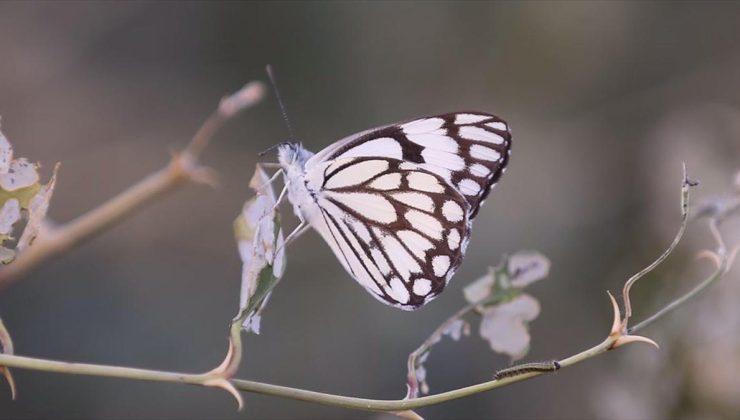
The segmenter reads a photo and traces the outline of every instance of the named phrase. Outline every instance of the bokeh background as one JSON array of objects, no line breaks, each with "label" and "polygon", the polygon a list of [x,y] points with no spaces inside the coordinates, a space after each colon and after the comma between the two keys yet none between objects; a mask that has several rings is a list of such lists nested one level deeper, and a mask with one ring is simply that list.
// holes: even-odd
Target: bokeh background
[{"label": "bokeh background", "polygon": [[[289,249],[288,270],[264,314],[261,335],[247,337],[241,377],[322,391],[377,398],[401,398],[405,393],[405,357],[447,316],[465,303],[460,290],[508,252],[537,248],[553,260],[550,278],[531,287],[544,312],[532,325],[531,361],[569,355],[602,341],[612,317],[605,290],[619,290],[623,281],[663,251],[677,227],[681,161],[686,161],[693,177],[702,180],[699,199],[730,191],[732,175],[740,168],[740,4],[732,2],[582,2],[296,2],[292,3],[0,2],[0,111],[4,131],[18,154],[43,163],[46,177],[55,162],[63,162],[50,214],[56,222],[65,222],[111,197],[168,161],[169,153],[183,146],[222,95],[253,79],[265,79],[264,64],[273,63],[296,133],[314,151],[349,133],[398,120],[457,110],[482,110],[502,115],[513,127],[514,151],[509,170],[478,216],[466,261],[445,294],[420,311],[405,313],[379,304],[349,278],[316,233],[304,236]],[[17,353],[45,358],[182,371],[205,371],[223,357],[227,324],[236,311],[241,266],[234,244],[231,222],[250,193],[247,184],[259,152],[288,136],[273,98],[226,126],[203,159],[220,173],[221,189],[186,186],[0,293],[0,315],[14,337]],[[740,384],[740,353],[737,269],[723,283],[644,333],[662,341],[660,353],[639,344],[533,381],[419,411],[430,418],[739,418]],[[212,389],[15,370],[20,400],[11,402],[4,384],[0,385],[0,418],[378,418],[382,416],[246,394],[246,410],[239,414],[227,393]],[[474,335],[459,343],[445,342],[435,348],[427,364],[433,393],[483,381],[508,363]],[[712,267],[692,258],[712,241],[702,225],[696,225],[671,261],[637,289],[638,317],[683,290]]]}]

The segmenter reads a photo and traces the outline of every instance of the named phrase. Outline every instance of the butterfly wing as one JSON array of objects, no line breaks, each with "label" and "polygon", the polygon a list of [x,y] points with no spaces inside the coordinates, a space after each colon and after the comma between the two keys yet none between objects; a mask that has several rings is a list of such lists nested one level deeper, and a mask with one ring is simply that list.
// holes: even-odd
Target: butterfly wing
[{"label": "butterfly wing", "polygon": [[350,274],[372,294],[383,302],[408,310],[415,309],[430,301],[442,291],[461,263],[470,235],[470,225],[484,199],[504,171],[510,153],[511,136],[507,123],[494,115],[476,112],[446,114],[404,122],[370,130],[342,139],[313,156],[305,163],[305,182],[315,201],[317,216],[312,222]]},{"label": "butterfly wing", "polygon": [[437,175],[462,194],[470,205],[470,216],[472,220],[477,214],[480,206],[505,169],[511,151],[511,134],[507,123],[495,115],[478,112],[459,112],[418,119],[373,129],[350,136],[335,143],[312,157],[306,164],[307,171],[313,165],[332,160],[353,157],[383,157],[417,164],[421,168]]},{"label": "butterfly wing", "polygon": [[350,157],[329,161],[308,171],[306,179],[309,190],[315,191],[316,204],[321,214],[319,231],[347,270],[356,280],[381,301],[407,310],[416,309],[431,300],[440,293],[461,263],[470,233],[470,205],[464,197],[440,177],[416,164],[394,159],[366,157]]}]

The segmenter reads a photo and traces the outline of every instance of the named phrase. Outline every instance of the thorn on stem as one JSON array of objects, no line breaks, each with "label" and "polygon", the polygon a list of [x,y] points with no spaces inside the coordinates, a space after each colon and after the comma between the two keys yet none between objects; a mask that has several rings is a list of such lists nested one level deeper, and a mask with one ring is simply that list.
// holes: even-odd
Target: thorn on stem
[{"label": "thorn on stem", "polygon": [[10,371],[11,370],[6,367],[2,366],[0,366],[0,372],[5,378],[8,383],[10,390],[11,394],[11,398],[12,400],[16,400],[17,394],[17,390],[15,382],[13,377]]},{"label": "thorn on stem", "polygon": [[610,336],[614,335],[618,335],[622,333],[623,327],[621,318],[621,314],[618,303],[610,291],[607,291],[609,297],[612,304],[613,310],[613,322],[612,327],[610,331]]},{"label": "thorn on stem", "polygon": [[403,410],[405,411],[400,411],[392,412],[390,413],[400,418],[406,419],[409,420],[424,420],[424,418],[414,411],[412,410]]},{"label": "thorn on stem", "polygon": [[[11,355],[14,354],[14,349],[11,337],[1,319],[0,322],[0,353]],[[11,393],[11,397],[14,401],[17,395],[16,384],[9,368],[0,365],[0,372],[5,378],[10,388]]]},{"label": "thorn on stem", "polygon": [[714,263],[715,263],[716,267],[719,268],[721,264],[721,259],[719,255],[713,251],[709,250],[701,250],[697,255],[697,259],[708,259]]},{"label": "thorn on stem", "polygon": [[611,347],[611,350],[622,346],[628,344],[635,342],[644,342],[653,345],[657,349],[659,349],[659,345],[653,340],[643,336],[631,335],[623,335],[617,339]]},{"label": "thorn on stem", "polygon": [[226,357],[219,366],[208,372],[205,375],[207,379],[203,383],[204,386],[220,388],[228,392],[237,400],[238,406],[238,410],[241,411],[244,405],[243,398],[230,381],[238,369],[241,359],[241,355],[239,350],[230,336],[229,341],[229,346]]},{"label": "thorn on stem", "polygon": [[654,341],[646,337],[629,334],[627,327],[628,318],[622,319],[619,307],[615,298],[609,291],[608,293],[613,309],[614,315],[613,324],[609,336],[614,338],[614,340],[608,350],[610,350],[635,342],[645,342],[659,348],[659,345]]},{"label": "thorn on stem", "polygon": [[224,390],[231,394],[236,400],[238,405],[238,411],[242,411],[244,406],[243,398],[239,392],[230,381],[224,378],[215,378],[206,381],[203,383],[205,386],[219,388]]}]

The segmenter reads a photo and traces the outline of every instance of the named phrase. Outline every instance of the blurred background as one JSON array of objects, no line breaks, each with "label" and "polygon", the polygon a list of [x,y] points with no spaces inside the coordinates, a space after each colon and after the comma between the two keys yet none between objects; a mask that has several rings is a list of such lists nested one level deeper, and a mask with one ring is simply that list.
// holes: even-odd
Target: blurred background
[{"label": "blurred background", "polygon": [[[254,79],[265,79],[264,65],[273,63],[295,132],[314,152],[347,134],[398,120],[464,109],[497,113],[512,125],[514,150],[509,170],[478,215],[465,263],[444,295],[420,310],[409,314],[380,304],[350,279],[315,232],[304,236],[290,247],[287,272],[263,315],[261,336],[246,336],[245,358],[239,377],[333,393],[395,400],[405,395],[406,356],[443,320],[465,303],[460,290],[506,253],[535,248],[552,258],[551,276],[527,290],[542,302],[542,315],[531,324],[531,361],[566,356],[600,342],[612,324],[606,290],[619,291],[624,280],[660,254],[678,228],[681,161],[702,184],[695,196],[699,201],[732,190],[731,178],[740,167],[740,3],[609,2],[436,3],[394,2],[191,3],[105,2],[0,2],[0,111],[5,135],[13,142],[17,154],[43,163],[46,177],[56,161],[63,162],[49,216],[63,223],[106,200],[167,162],[171,151],[182,147],[223,95]],[[192,372],[206,371],[220,362],[226,348],[226,328],[238,305],[240,269],[231,223],[250,193],[247,185],[260,151],[288,137],[273,97],[229,123],[207,151],[203,161],[220,172],[221,189],[187,186],[0,292],[0,315],[13,336],[18,354],[54,359]],[[418,411],[429,418],[739,418],[740,378],[727,373],[740,370],[739,281],[737,268],[722,282],[671,317],[643,331],[664,345],[659,352],[643,345],[631,346],[539,379]],[[5,384],[0,384],[0,418],[379,418],[383,416],[247,394],[245,412],[236,413],[234,401],[222,390],[15,370],[20,399],[11,402]],[[445,341],[433,350],[427,365],[432,393],[485,381],[509,362],[474,335],[460,342]],[[714,245],[704,226],[696,224],[671,260],[635,289],[638,320],[712,270],[709,263],[693,259],[699,249]],[[738,241],[739,224],[726,226]]]}]

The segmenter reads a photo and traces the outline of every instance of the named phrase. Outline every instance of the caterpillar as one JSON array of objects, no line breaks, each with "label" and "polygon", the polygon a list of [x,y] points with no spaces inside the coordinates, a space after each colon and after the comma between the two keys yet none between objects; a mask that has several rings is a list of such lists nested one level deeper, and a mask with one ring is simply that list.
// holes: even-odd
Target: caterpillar
[{"label": "caterpillar", "polygon": [[495,380],[512,377],[534,372],[553,372],[559,370],[561,366],[558,361],[553,360],[551,361],[528,363],[514,366],[497,371],[494,375]]}]

